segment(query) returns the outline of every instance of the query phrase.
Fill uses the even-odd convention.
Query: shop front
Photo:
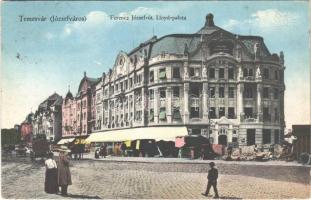
[[[168,157],[173,156],[173,157],[177,156],[177,151],[175,147],[175,141],[176,137],[182,137],[188,135],[187,127],[147,127],[145,128],[136,128],[117,130],[101,132],[92,133],[86,140],[88,142],[98,144],[103,144],[107,146],[107,152],[117,156],[121,155],[132,156],[141,156],[145,157],[162,156]]]

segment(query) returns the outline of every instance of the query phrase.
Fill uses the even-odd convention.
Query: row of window
[[[247,129],[247,136],[246,141],[248,146],[251,145],[255,145],[256,143],[256,129]],[[271,144],[272,140],[271,142],[272,136],[272,131],[274,130],[268,129],[263,129],[262,132],[262,144]],[[274,144],[279,144],[280,142],[280,130],[276,129],[274,131]]]
[[[243,94],[243,97],[246,98],[254,98],[254,89],[251,87],[245,87]],[[225,98],[225,87],[218,87],[218,98]],[[214,87],[209,87],[209,94],[210,98],[216,98],[216,88]],[[235,96],[235,88],[233,87],[229,87],[228,90],[228,98],[234,98]],[[180,95],[180,87],[172,87],[173,93],[173,97],[179,97]],[[166,88],[160,88],[159,90],[160,98],[166,98]],[[263,98],[269,98],[269,89],[270,88],[267,87],[263,88]],[[278,99],[279,97],[279,89],[275,88],[273,90],[273,97],[274,99]],[[151,89],[149,91],[149,97],[150,99],[154,99],[154,91],[155,90]]]
[[[115,84],[112,86],[110,86],[110,93],[112,94],[116,91],[122,91],[130,89],[134,87],[134,85],[141,84],[142,82],[142,74],[138,74],[134,76],[134,79],[133,77],[128,79],[129,80],[120,81],[120,82]],[[104,94],[104,96],[108,96],[108,88],[105,88],[103,92]]]
[[[228,68],[228,72],[226,76],[225,72],[225,68],[219,68],[218,70],[218,74],[216,73],[216,69],[212,67],[210,67],[208,71],[208,76],[210,79],[214,79],[217,77],[220,79],[235,79],[235,69],[233,68]],[[274,70],[274,77],[272,78],[270,74],[270,69],[264,67],[263,72],[263,78],[268,80],[269,79],[279,80],[283,81],[283,75],[278,70]],[[189,70],[189,76],[192,77],[200,77],[201,72],[200,74],[201,69],[197,67],[190,67]],[[255,76],[254,71],[252,68],[243,68],[243,77],[251,77]],[[172,70],[172,78],[180,78],[180,71],[179,67],[173,67]],[[161,80],[166,79],[166,68],[163,68],[159,69],[159,79]],[[149,82],[152,83],[154,82],[154,71],[150,71],[149,76]]]
[[[133,78],[128,79],[130,80],[126,80],[114,85],[110,87],[110,90],[112,94],[116,91],[122,90],[121,91],[129,89],[133,87]],[[218,78],[223,79],[227,78],[230,79],[234,79],[235,75],[234,77],[235,72],[234,68],[228,68],[228,77],[225,77],[225,69],[223,68],[219,68],[218,73]],[[254,76],[253,69],[249,68],[244,68],[243,71],[243,76],[245,77],[249,77]],[[190,68],[189,73],[190,77],[197,76],[199,76],[200,72],[200,68]],[[173,67],[172,70],[172,78],[180,78],[180,71],[179,67]],[[159,79],[162,80],[166,79],[166,70],[165,68],[161,68],[160,70],[159,68]],[[216,76],[215,68],[209,68],[209,78],[214,79]],[[134,84],[141,83],[142,81],[142,74],[139,74],[134,77]],[[263,74],[263,78],[268,79],[270,78],[269,71],[269,69],[265,68]],[[154,72],[153,70],[149,72],[149,82],[152,83],[154,82]],[[279,80],[279,73],[276,69],[275,74],[275,80]],[[108,94],[108,89],[104,89],[104,95],[107,96]],[[84,108],[86,104],[86,102],[82,103]],[[98,94],[97,99],[101,98]],[[248,98],[253,98],[251,97],[245,97]],[[129,88],[128,85],[128,81],[129,83]]]
[[[249,86],[245,86],[243,93],[243,97],[246,98],[253,98],[255,97],[254,92],[255,94],[254,89],[254,88]],[[267,87],[265,87],[264,86],[263,91],[262,97],[265,99],[269,99],[269,90],[271,90]],[[273,98],[275,99],[279,99],[279,94],[280,92],[278,88],[273,88]]]
[[[244,110],[244,115],[246,119],[249,118],[256,118],[256,116],[254,112],[253,113],[253,108],[251,107],[245,107]],[[271,119],[271,115],[269,111],[269,108],[268,107],[264,107],[263,110],[263,121],[269,121],[273,120]],[[278,108],[274,108],[274,121],[278,121],[280,116],[279,117],[279,113]]]
[[[173,120],[177,120],[180,121],[181,119],[180,108],[177,107],[173,109],[173,114],[172,116]],[[162,121],[166,121],[166,109],[165,107],[161,107],[159,113],[159,120]],[[149,112],[149,118],[148,118],[150,122],[154,122],[154,109],[150,109]]]

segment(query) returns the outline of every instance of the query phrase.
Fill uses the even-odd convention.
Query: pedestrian
[[[202,195],[207,196],[209,195],[210,188],[213,186],[214,191],[215,195],[214,198],[219,198],[217,187],[218,171],[215,167],[215,163],[214,162],[210,162],[212,163],[209,163],[211,169],[208,172],[207,180],[208,178],[207,188],[205,193],[202,193]]]
[[[98,159],[99,157],[99,153],[100,155],[99,151],[100,152],[98,148],[95,150],[95,158]]]
[[[227,148],[227,152],[228,156],[227,154],[227,160],[232,160],[232,156],[233,148],[232,146],[228,146]]]
[[[126,149],[126,144],[124,143],[123,142],[121,146],[120,148],[121,148],[122,155],[124,158]]]
[[[106,148],[107,147],[103,144],[102,146],[101,144],[100,151],[100,155],[103,159],[103,156],[105,159],[106,155],[107,152],[105,151],[107,151]]]
[[[61,194],[65,196],[67,196],[67,193],[68,185],[72,185],[70,169],[69,168],[69,161],[67,155],[68,150],[61,148],[60,150],[58,166],[58,184],[61,188]]]
[[[48,154],[48,158],[45,162],[46,171],[45,176],[45,186],[44,188],[46,193],[53,194],[59,193],[57,192],[59,191],[58,184],[58,178],[57,165],[54,159],[53,158],[53,153],[51,152]]]

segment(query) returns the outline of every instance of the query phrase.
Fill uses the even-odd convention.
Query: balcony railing
[[[166,107],[166,99],[164,98],[160,98],[160,107]]]
[[[242,80],[250,81],[254,81],[255,79],[255,77],[253,76],[245,76],[247,77],[242,77]]]
[[[172,103],[173,107],[180,107],[181,105],[181,101],[179,97],[175,97],[172,99]]]
[[[193,107],[199,107],[199,98],[195,98],[197,97],[193,98],[190,98],[190,106]]]

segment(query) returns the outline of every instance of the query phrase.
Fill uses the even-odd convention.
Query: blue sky
[[[90,77],[99,77],[113,65],[117,55],[122,50],[128,52],[142,42],[152,37],[153,33],[159,37],[167,34],[178,33],[193,33],[197,31],[204,25],[206,14],[210,12],[214,14],[215,24],[231,32],[243,35],[259,35],[263,37],[266,44],[271,53],[278,53],[284,50],[286,66],[286,96],[285,100],[286,120],[288,125],[299,123],[310,123],[310,84],[309,51],[309,37],[308,2],[294,2],[290,1],[280,2],[275,1],[249,2],[245,1],[235,2],[214,1],[210,2],[58,2],[2,2],[2,75],[1,79],[2,85],[2,127],[11,127],[16,123],[20,123],[31,110],[36,110],[38,105],[48,96],[54,92],[65,95],[70,84],[71,91],[75,93],[85,70]],[[123,16],[132,14],[143,15],[157,15],[186,16],[187,20],[183,21],[111,21],[108,15]],[[20,14],[26,17],[55,16],[86,16],[88,21],[79,23],[61,22],[19,22]]]

